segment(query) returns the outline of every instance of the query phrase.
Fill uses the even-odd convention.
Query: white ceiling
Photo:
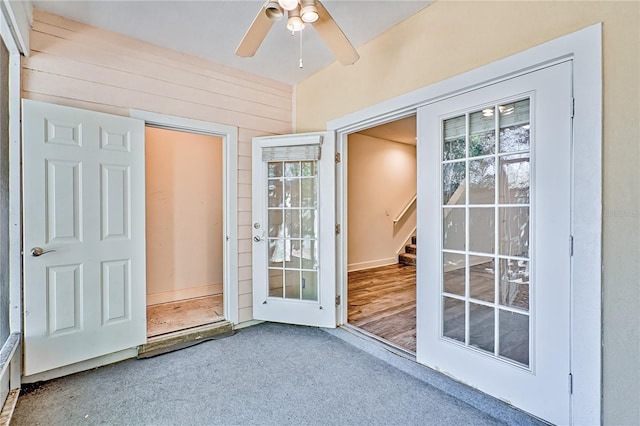
[[[106,0],[33,0],[34,7],[75,20],[216,62],[291,84],[295,84],[335,61],[333,55],[312,29],[304,29],[303,34],[303,68],[299,69],[300,41],[299,36],[292,37],[285,27],[286,23],[284,19],[275,23],[254,58],[238,58],[234,53],[237,46],[262,5],[264,1],[244,0],[159,0],[116,1]],[[364,0],[322,0],[325,6],[356,49],[368,41],[429,5],[433,1],[419,0],[373,1]]]
[[[417,133],[416,114],[408,117],[361,131],[357,133],[377,138],[416,146],[417,142],[416,139]]]

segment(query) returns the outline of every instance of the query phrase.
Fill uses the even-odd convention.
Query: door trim
[[[237,218],[238,212],[237,185],[238,155],[237,151],[238,139],[238,131],[237,127],[151,112],[131,109],[130,117],[144,120],[146,126],[150,126],[179,131],[195,133],[220,137],[223,141],[223,227],[225,238],[223,253],[223,288],[224,318],[234,324],[238,324],[238,231]]]
[[[11,18],[2,13],[7,11],[9,15],[15,15],[10,6],[3,3],[0,9],[0,43],[4,43],[9,53],[9,96],[8,100],[9,112],[9,244],[9,305],[2,308],[9,310],[9,325],[10,333],[22,333],[22,283],[23,279],[22,262],[22,177],[21,152],[22,148],[21,131],[21,51],[26,47],[20,42],[21,37],[13,29],[16,17]],[[22,351],[20,347],[9,361],[10,365],[10,389],[19,388],[21,383],[22,363]],[[20,338],[19,346],[23,346]]]
[[[562,62],[573,61],[573,90],[576,101],[573,125],[573,141],[579,141],[581,149],[573,150],[572,183],[574,211],[581,213],[571,215],[574,250],[571,289],[571,363],[573,376],[580,379],[574,381],[571,408],[571,419],[574,424],[595,424],[601,421],[602,356],[601,341],[602,320],[601,316],[602,218],[602,24],[596,24],[473,70],[394,98],[328,122],[326,129],[336,131],[337,150],[345,162],[347,136],[351,133],[402,118],[415,113],[418,107],[483,87]],[[337,221],[343,224],[343,231],[337,242],[337,266],[338,294],[346,300],[347,291],[346,250],[346,167],[339,167],[337,174]],[[338,324],[346,323],[347,306],[343,302],[338,317]]]

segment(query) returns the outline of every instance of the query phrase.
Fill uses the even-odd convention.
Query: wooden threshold
[[[19,397],[20,389],[11,389],[8,395],[0,413],[0,426],[9,426]]]
[[[139,346],[138,351],[138,357],[139,359],[152,357],[158,355],[192,346],[208,340],[217,339],[233,335],[233,326],[231,322],[224,320],[213,323],[154,337],[148,339],[146,344]]]

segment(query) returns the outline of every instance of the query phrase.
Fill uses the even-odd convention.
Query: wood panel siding
[[[251,290],[251,142],[253,137],[288,133],[292,132],[292,86],[164,48],[139,40],[74,21],[35,9],[31,35],[31,56],[22,60],[23,75],[22,94],[24,98],[129,117],[130,108],[238,127],[238,248],[239,282],[231,285],[238,285],[238,318],[241,323],[252,319]]]

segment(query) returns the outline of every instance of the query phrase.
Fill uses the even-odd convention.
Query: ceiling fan
[[[334,55],[343,65],[349,65],[354,63],[359,59],[359,55],[326,9],[319,0],[267,0],[261,8],[239,45],[235,53],[241,57],[252,57],[258,49],[275,21],[280,20],[287,12],[287,29],[293,32],[301,31],[307,24],[311,24]]]

